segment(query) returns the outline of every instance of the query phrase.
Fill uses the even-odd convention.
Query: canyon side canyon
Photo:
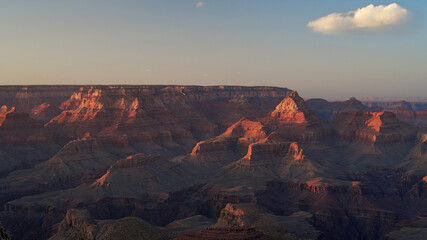
[[[427,235],[427,102],[362,102],[354,98],[344,101],[329,102],[323,99],[304,99],[294,90],[275,87],[131,85],[115,86],[0,86],[0,239],[102,240],[113,239],[225,239],[370,239],[421,239]]]

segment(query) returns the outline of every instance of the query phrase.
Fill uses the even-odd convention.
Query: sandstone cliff
[[[408,124],[398,119],[394,113],[388,112],[346,112],[340,114],[332,123],[335,133],[343,139],[351,141],[354,140],[358,140],[373,143],[380,143],[389,144],[408,141],[415,137],[415,129]]]
[[[332,107],[341,106],[333,122],[323,121],[299,95],[286,89],[259,87],[131,86],[84,86],[75,89],[65,97],[57,93],[38,102],[25,105],[23,101],[10,100],[0,103],[7,106],[0,109],[1,130],[5,126],[5,140],[18,139],[20,143],[0,145],[0,169],[5,173],[0,180],[1,205],[0,218],[7,229],[18,239],[46,239],[56,233],[57,238],[64,236],[101,239],[119,235],[130,226],[157,232],[150,237],[155,239],[157,233],[172,230],[183,239],[192,239],[200,237],[214,238],[230,236],[253,239],[275,235],[335,239],[378,239],[392,231],[400,220],[427,214],[426,130],[409,125],[399,120],[395,113],[366,111],[355,98]],[[32,99],[34,87],[29,87],[20,99]],[[45,140],[30,141],[37,130],[41,132]],[[219,219],[218,226],[208,226],[210,219]],[[193,229],[186,227],[199,221],[204,223]],[[72,208],[84,209],[89,214],[73,212]],[[55,98],[64,99],[54,103]]]
[[[309,110],[304,100],[299,96],[297,92],[291,92],[287,97],[283,99],[269,115],[262,120],[265,125],[269,126],[272,131],[276,131],[282,138],[292,141],[307,142],[315,142],[320,140],[329,135],[329,129],[321,119],[315,115],[313,111]]]

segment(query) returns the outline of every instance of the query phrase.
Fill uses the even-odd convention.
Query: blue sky
[[[233,0],[205,0],[202,7],[196,7],[197,1],[186,0],[138,1],[101,0],[41,1],[2,1],[0,9],[0,84],[161,84],[224,85],[264,85],[286,87],[299,91],[304,97],[338,98],[356,96],[399,97],[427,97],[427,33],[426,29],[427,3],[419,0],[393,1],[331,0],[277,0],[273,1]],[[370,5],[388,5],[395,2],[410,13],[410,21],[388,33],[370,33],[334,34],[328,35],[312,31],[306,24],[333,13],[345,13]]]

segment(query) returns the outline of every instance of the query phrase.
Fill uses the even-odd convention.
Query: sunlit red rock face
[[[372,111],[387,111],[395,113],[398,118],[414,126],[427,127],[427,117],[425,117],[425,109],[427,105],[427,102],[423,101],[419,102],[395,101],[384,101],[378,102],[373,101],[369,102],[365,102],[366,105],[370,107]]]
[[[43,122],[46,122],[61,112],[58,108],[61,103],[69,98],[73,93],[79,89],[79,86],[2,86],[0,89],[0,102],[2,105],[6,105],[10,107],[14,107],[18,112],[24,112],[29,113],[32,118],[37,119]]]
[[[0,126],[2,125],[5,120],[7,115],[10,113],[11,113],[15,111],[15,107],[9,108],[5,105],[3,105],[0,109]]]
[[[286,123],[291,123],[289,124],[297,123],[301,124],[307,122],[306,116],[309,115],[307,106],[305,102],[296,92],[292,92],[290,95],[283,100],[277,105],[275,110],[269,114],[271,118],[277,119]]]
[[[231,126],[222,134],[217,137],[200,142],[196,144],[192,151],[192,156],[203,155],[207,154],[211,152],[225,151],[230,150],[236,146],[244,151],[251,143],[256,142],[267,137],[267,131],[261,122],[257,122],[242,118],[236,123]]]
[[[303,142],[314,142],[326,137],[329,133],[329,128],[320,118],[315,115],[313,111],[309,110],[304,100],[299,96],[297,92],[292,92],[286,98],[282,100],[280,104],[275,107],[277,108],[261,121],[272,131],[275,131],[283,138],[287,140]]]
[[[238,87],[156,86],[8,86],[0,88],[0,126],[0,143],[20,144],[23,149],[1,150],[5,155],[1,160],[4,169],[0,169],[0,173],[8,173],[12,170],[31,167],[53,156],[67,142],[81,138],[95,137],[112,148],[118,148],[117,153],[123,157],[128,153],[144,152],[169,156],[186,153],[191,150],[196,142],[216,135],[244,116],[259,117],[264,115],[284,97],[289,90],[281,88],[263,87]],[[25,153],[32,147],[31,154]]]
[[[173,235],[187,238],[256,239],[263,236],[286,236],[290,233],[298,237],[336,239],[379,239],[393,229],[394,224],[401,220],[427,214],[426,200],[427,150],[425,130],[401,122],[394,113],[364,111],[359,101],[350,98],[336,114],[340,114],[332,122],[322,121],[297,93],[286,89],[257,87],[136,86],[84,86],[76,89],[62,100],[54,103],[51,97],[27,106],[20,101],[20,108],[13,106],[12,101],[1,103],[0,118],[5,139],[18,139],[22,144],[1,144],[0,149],[0,169],[9,169],[0,180],[1,221],[16,239],[45,239],[56,233],[57,239],[73,239],[74,234],[101,239],[103,229],[110,233],[118,226],[146,226],[163,231],[164,226],[197,216],[218,220],[216,225],[206,230],[194,229],[186,233]],[[69,214],[72,208],[85,209],[92,217]],[[39,157],[26,166],[8,165],[35,156]],[[34,88],[28,86],[26,96],[19,87],[19,99],[28,99]],[[129,222],[127,216],[135,216],[150,222],[149,226],[139,220]],[[46,139],[36,138],[39,130]],[[98,229],[88,235],[88,227]]]
[[[189,160],[193,162],[206,164],[212,167],[219,166],[231,162],[240,158],[239,162],[244,165],[255,165],[262,164],[266,157],[273,156],[279,157],[283,155],[293,156],[296,159],[302,159],[302,151],[294,141],[305,143],[313,143],[321,140],[330,134],[329,126],[316,116],[312,111],[308,110],[304,101],[296,92],[291,92],[288,96],[281,101],[272,112],[268,113],[266,117],[260,118],[255,122],[244,117],[230,127],[222,134],[214,138],[199,142],[193,149]]]
[[[389,143],[406,142],[415,137],[415,129],[408,124],[399,120],[394,113],[385,111],[387,112],[343,112],[334,120],[332,124],[337,135],[344,139],[349,141],[358,140],[373,143]]]
[[[226,112],[238,108],[243,104],[247,108],[254,106],[247,101],[255,102],[269,100],[273,102],[280,96],[286,94],[287,90],[276,89],[229,87],[214,87],[210,88],[198,87],[177,87],[119,87],[81,88],[79,92],[73,94],[70,99],[61,104],[62,113],[48,122],[46,128],[51,129],[56,137],[70,139],[87,135],[110,139],[123,138],[124,144],[139,142],[148,142],[174,149],[182,147],[187,148],[192,147],[197,140],[212,136],[217,133],[218,129],[231,124],[234,119],[242,117],[243,114],[258,115],[256,111],[259,107],[246,111],[235,112],[230,116],[223,116],[222,112]],[[233,101],[241,96],[245,96],[246,102]],[[209,108],[213,104],[219,104],[216,109]],[[221,118],[221,123],[216,121]]]

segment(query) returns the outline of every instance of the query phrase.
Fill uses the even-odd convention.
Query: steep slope
[[[386,240],[421,240],[426,238],[427,234],[427,219],[424,217],[415,217],[414,219],[401,221],[396,226],[396,228],[400,228],[387,234],[384,238]]]
[[[422,176],[427,175],[427,160],[426,162],[427,156],[427,133],[421,133],[423,134],[419,134],[417,144],[411,149],[406,157],[405,161],[400,165],[409,172],[413,174],[421,175]]]
[[[0,178],[7,176],[11,171],[19,169],[31,167],[52,156],[59,150],[60,146],[54,142],[51,136],[45,132],[42,123],[30,117],[28,113],[21,112],[17,112],[14,107],[10,108],[3,106],[0,110]]]
[[[83,184],[78,187],[67,190],[53,192],[49,192],[12,201],[6,204],[6,208],[12,211],[17,208],[27,208],[31,209],[35,206],[44,206],[40,209],[47,207],[51,209],[55,209],[55,213],[52,217],[56,219],[62,217],[61,212],[65,212],[69,208],[83,207],[89,210],[93,216],[100,219],[119,218],[131,215],[142,216],[151,222],[159,224],[164,224],[169,223],[168,220],[178,216],[181,212],[171,210],[176,208],[176,202],[169,202],[171,198],[174,198],[174,192],[180,192],[198,184],[198,180],[194,178],[190,169],[184,169],[178,165],[166,160],[160,156],[154,156],[142,154],[136,154],[120,160],[113,164],[101,177],[89,184]],[[18,229],[21,227],[18,222],[13,228]],[[37,216],[29,215],[30,219]],[[160,212],[158,208],[163,208]],[[110,207],[114,204],[114,208]]]
[[[252,227],[261,232],[272,239],[276,239],[291,238],[291,237],[305,239],[318,239],[320,236],[320,232],[315,229],[309,222],[312,217],[311,213],[303,212],[297,212],[287,216],[277,216],[266,210],[254,204],[227,204],[225,208],[221,212],[220,216],[217,222],[213,227],[221,228],[222,227]]]
[[[396,115],[390,112],[346,112],[340,114],[333,122],[334,130],[337,135],[343,139],[350,141],[357,140],[372,143],[377,143],[390,144],[408,141],[415,137],[415,128],[397,119]]]
[[[271,131],[277,132],[283,139],[291,141],[308,142],[315,142],[320,140],[329,134],[329,129],[320,118],[315,115],[313,111],[309,110],[304,100],[299,96],[297,92],[291,92],[287,97],[283,99],[269,115],[262,120],[263,124],[269,126]]]
[[[45,106],[49,105],[50,110],[57,114],[60,112],[58,108],[60,104],[71,96],[73,92],[78,91],[79,86],[65,86],[67,85],[55,86],[56,85],[49,86],[45,85],[41,86],[31,85],[33,86],[0,86],[0,105],[4,105],[11,106],[15,107],[17,111],[22,112],[28,112],[31,116],[32,109],[36,109],[40,110]],[[55,115],[48,114],[38,120],[46,121]]]
[[[426,118],[423,109],[426,108],[427,102],[418,102],[396,101],[383,101],[381,102],[366,102],[365,104],[372,107],[372,109],[376,109],[376,111],[389,111],[395,113],[398,118],[414,126],[427,126]]]
[[[14,108],[9,110],[3,111],[5,106],[3,106],[0,112],[0,143],[4,144],[21,145],[30,145],[36,143],[43,143],[49,141],[48,137],[43,132],[43,125],[39,122],[33,119],[26,113],[16,112]]]
[[[82,88],[59,107],[64,111],[45,125],[52,131],[56,137],[67,139],[77,138],[89,134],[98,138],[111,139],[123,139],[122,144],[132,146],[142,152],[149,153],[148,151],[155,148],[159,149],[160,153],[167,157],[188,152],[194,145],[198,141],[217,134],[218,129],[230,123],[229,119],[241,118],[244,114],[257,115],[253,108],[254,104],[235,101],[233,94],[239,94],[249,101],[263,101],[263,94],[267,97],[273,99],[285,94],[289,90],[283,89],[245,88],[239,87],[183,87],[179,86],[173,87],[100,87]],[[211,110],[212,105],[221,111]],[[230,116],[226,116],[228,111],[234,111]],[[223,121],[219,124],[219,118]]]
[[[50,159],[30,169],[22,170],[13,172],[6,179],[0,179],[0,190],[2,197],[0,197],[0,202],[18,197],[41,192],[70,188],[95,179],[99,177],[117,160],[117,156],[107,151],[109,149],[100,142],[92,138],[87,139],[75,140],[65,145],[57,154]]]
[[[267,129],[259,122],[252,121],[243,117],[241,120],[231,126],[222,134],[214,138],[199,142],[193,149],[190,155],[184,157],[180,157],[172,160],[178,162],[190,162],[191,165],[195,165],[209,171],[212,169],[217,169],[243,156],[246,150],[251,143],[259,141],[267,136]]]
[[[90,136],[94,137],[113,147],[120,145],[119,153],[124,147],[130,147],[134,152],[142,152],[148,154],[160,154],[167,158],[190,152],[196,142],[212,137],[242,117],[247,116],[258,118],[266,114],[267,110],[278,103],[289,90],[284,88],[260,87],[215,86],[209,87],[189,86],[26,86],[2,86],[0,90],[2,94],[0,98],[0,125],[7,125],[0,127],[0,141],[5,144],[0,145],[0,178],[8,175],[11,171],[31,167],[50,158],[64,145],[70,141]]]
[[[242,95],[243,88],[153,87],[100,87],[84,88],[61,106],[64,112],[45,126],[55,134],[56,139],[81,138],[68,144],[66,149],[84,149],[82,154],[65,154],[68,150],[21,175],[16,172],[9,175],[10,185],[21,189],[46,187],[46,193],[25,193],[23,197],[8,199],[0,216],[7,229],[13,232],[18,239],[28,238],[45,239],[53,233],[70,208],[85,208],[94,218],[109,221],[129,216],[138,216],[153,225],[186,224],[201,215],[211,218],[218,218],[227,223],[202,230],[195,229],[180,236],[181,239],[232,237],[251,239],[263,238],[272,234],[286,235],[302,226],[313,224],[325,239],[378,239],[390,232],[399,221],[427,214],[426,150],[424,132],[401,121],[391,112],[343,112],[329,124],[315,115],[296,92],[287,92],[280,98],[262,88],[246,89]],[[310,212],[311,218],[309,214],[291,215],[300,211]],[[100,227],[97,220],[87,225]],[[221,135],[216,133],[225,127],[229,127]],[[58,175],[65,175],[67,185],[61,179]],[[311,227],[299,233],[311,232]],[[357,100],[352,99],[353,105],[358,106]],[[68,129],[72,132],[61,131],[61,127]],[[255,206],[240,203],[257,203]],[[267,221],[269,226],[260,226]],[[226,115],[235,112],[233,116]]]
[[[202,231],[181,234],[177,239],[187,240],[192,239],[278,239],[318,239],[320,234],[309,222],[313,215],[303,212],[298,212],[288,216],[277,216],[266,210],[254,204],[228,204],[221,211],[220,215],[216,224]]]
[[[322,99],[310,99],[306,101],[308,108],[314,111],[318,116],[327,121],[332,121],[338,114],[342,112],[357,111],[369,111],[369,107],[368,107],[358,100],[353,97],[346,101],[342,101],[330,102],[326,100]]]
[[[76,239],[85,240],[110,240],[117,239],[140,240],[168,240],[180,234],[170,229],[157,227],[151,225],[140,218],[132,217],[128,217],[116,220],[94,220],[86,210],[70,209],[65,216],[60,225],[57,233],[48,240],[72,240]]]

